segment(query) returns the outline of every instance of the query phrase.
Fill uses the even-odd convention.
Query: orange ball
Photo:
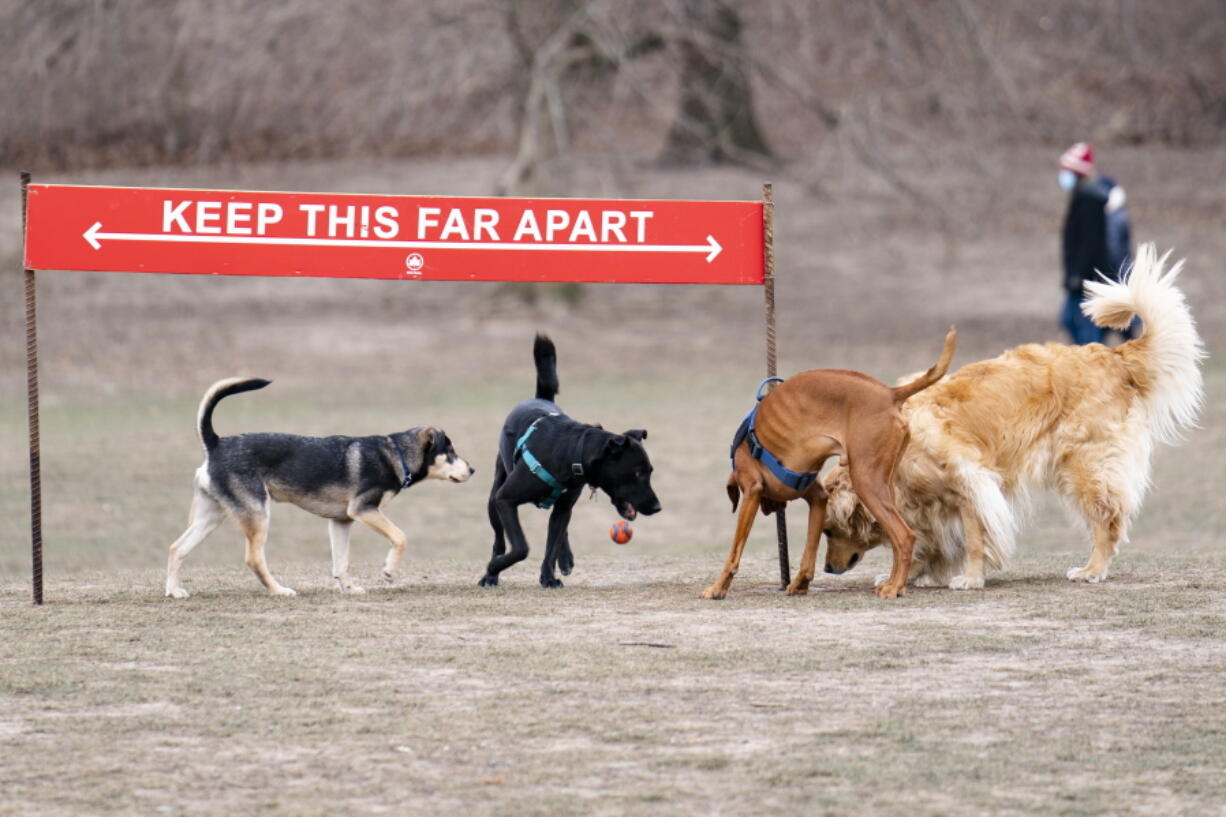
[[[609,530],[610,537],[616,544],[625,544],[629,542],[633,535],[633,530],[628,522],[619,520],[613,523]]]

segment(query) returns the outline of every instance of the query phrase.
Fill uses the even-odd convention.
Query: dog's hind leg
[[[885,474],[866,475],[863,470],[857,471],[856,461],[852,459],[850,469],[854,489],[869,512],[884,528],[893,547],[893,558],[890,574],[886,581],[878,585],[874,591],[880,598],[894,598],[905,594],[916,536],[898,512],[894,504],[891,485]]]
[[[246,563],[255,573],[272,595],[283,596],[292,596],[297,594],[295,590],[279,583],[271,574],[266,564],[264,550],[268,535],[270,516],[267,497],[263,501],[262,512],[250,511],[239,517],[239,523],[246,537]]]
[[[504,528],[497,509],[495,499],[497,492],[506,479],[506,471],[499,456],[495,466],[495,474],[487,504],[487,512],[489,521],[494,533],[494,539],[492,547],[492,559],[503,555],[506,551]]]
[[[818,483],[804,496],[809,505],[809,514],[805,548],[798,571],[786,589],[787,595],[803,595],[807,593],[815,572],[817,553],[825,520],[827,496]]]
[[[349,548],[352,520],[345,520],[329,519],[329,531],[332,559],[332,574],[343,592],[358,594],[365,593],[364,588],[354,583],[349,575]]]
[[[705,599],[722,599],[726,597],[732,580],[739,567],[744,548],[757,513],[761,504],[761,493],[762,487],[760,483],[743,490],[743,500],[740,507],[732,547],[723,569],[717,580],[703,591],[701,597]]]
[[[1067,578],[1072,581],[1095,583],[1103,581],[1107,578],[1109,566],[1118,549],[1118,544],[1126,535],[1127,515],[1124,509],[1124,500],[1104,482],[1096,475],[1074,482],[1072,487],[1082,513],[1092,530],[1093,540],[1093,549],[1089,560],[1085,566],[1069,568]],[[1090,471],[1081,472],[1088,475]]]
[[[479,586],[498,586],[500,573],[507,568],[525,559],[529,551],[526,539],[518,522],[516,505],[504,500],[495,500],[494,503],[497,514],[503,526],[510,544],[510,552],[495,555],[488,564],[486,573],[479,582]]]
[[[961,574],[950,579],[948,587],[956,590],[979,589],[984,587],[984,567],[985,535],[981,521],[974,507],[964,500],[961,504],[960,511],[965,541],[965,555]]]
[[[504,533],[509,552],[495,553],[488,564],[485,575],[479,580],[479,586],[488,587],[497,586],[502,571],[526,558],[529,551],[528,544],[518,517],[518,505],[528,500],[521,498],[539,492],[539,480],[521,462],[507,477],[491,497],[492,515],[496,516]]]
[[[189,592],[181,586],[179,579],[179,571],[183,561],[192,550],[214,531],[224,518],[225,514],[222,506],[198,486],[192,501],[188,527],[182,535],[170,546],[169,550],[165,596],[180,599],[188,598]]]

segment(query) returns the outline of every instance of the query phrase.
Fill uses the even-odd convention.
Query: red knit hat
[[[1062,155],[1059,163],[1061,168],[1069,170],[1080,176],[1089,176],[1095,172],[1092,146],[1085,142],[1078,142],[1066,150]]]

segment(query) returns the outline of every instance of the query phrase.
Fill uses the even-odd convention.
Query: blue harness
[[[809,488],[818,478],[818,472],[799,473],[786,468],[781,461],[762,445],[757,438],[755,432],[756,414],[759,406],[755,405],[742,421],[735,434],[729,455],[735,469],[735,452],[743,441],[747,441],[751,456],[764,464],[767,468],[781,483],[795,491],[802,492]],[[756,399],[759,403],[764,397],[763,389],[768,383],[784,381],[779,377],[768,377],[760,383],[756,393]]]

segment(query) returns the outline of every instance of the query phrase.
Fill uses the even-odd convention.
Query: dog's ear
[[[735,475],[730,475],[726,484],[726,490],[732,505],[732,512],[735,513],[738,506],[740,494],[739,484],[735,481]]]
[[[855,510],[858,499],[853,490],[847,468],[840,464],[826,472],[822,479],[822,486],[827,496],[827,519],[844,525],[848,523]]]
[[[611,454],[629,445],[629,439],[626,435],[610,434],[606,439],[602,447],[602,455],[606,455]]]
[[[447,439],[444,431],[436,428],[432,428],[430,434],[431,455],[435,457],[445,454],[447,450]]]
[[[624,432],[624,436],[640,442],[648,437],[648,432],[644,429],[631,429]]]

